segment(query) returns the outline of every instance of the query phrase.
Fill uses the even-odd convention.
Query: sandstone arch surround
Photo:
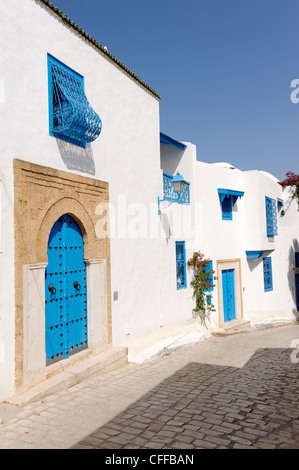
[[[82,231],[84,243],[84,256],[87,268],[88,312],[89,340],[88,346],[90,354],[100,352],[111,341],[110,257],[110,238],[97,239],[95,227],[99,217],[96,213],[97,204],[109,202],[109,187],[108,183],[91,178],[70,173],[19,160],[14,160],[14,236],[15,247],[14,254],[15,276],[15,393],[19,393],[44,380],[50,374],[68,366],[59,364],[54,367],[45,365],[44,334],[44,301],[45,297],[44,274],[47,263],[47,248],[50,231],[61,215],[67,213],[74,218]]]
[[[59,218],[61,216],[66,213],[73,217],[80,227],[83,236],[84,244],[84,251],[85,259],[90,259],[93,251],[92,246],[92,241],[96,238],[95,231],[91,218],[86,210],[81,203],[79,203],[76,199],[68,197],[63,197],[50,206],[49,208],[45,209],[45,215],[41,222],[38,232],[36,243],[37,262],[44,263],[42,262],[47,262],[47,245],[50,232],[54,224]]]

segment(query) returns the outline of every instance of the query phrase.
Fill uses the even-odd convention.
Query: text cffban
[[[105,459],[105,465],[130,465],[134,468],[137,467],[138,463],[144,462],[148,462],[153,465],[166,464],[185,464],[185,465],[189,464],[193,464],[193,455],[188,455],[160,454],[156,454],[150,455],[149,459],[145,459],[138,457],[132,457],[118,456],[114,454],[112,456]]]

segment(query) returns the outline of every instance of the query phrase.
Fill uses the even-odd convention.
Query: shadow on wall
[[[290,289],[295,305],[299,305],[299,299],[297,299],[296,292],[295,276],[294,269],[296,263],[295,262],[295,253],[299,253],[299,243],[297,239],[293,239],[293,245],[290,247],[289,252],[289,261],[288,280]],[[299,313],[295,308],[293,312],[296,316],[297,322],[299,319]]]
[[[259,257],[254,259],[247,259],[247,263],[249,268],[251,272],[259,265],[263,263],[263,258],[270,256],[273,251],[274,250],[266,250],[268,251],[264,251],[262,256]]]
[[[161,214],[161,222],[164,233],[165,238],[168,245],[169,240],[171,237],[171,229],[169,219],[167,215],[165,214]]]
[[[160,145],[161,157],[161,169],[167,173],[171,175],[175,174],[179,166],[184,153],[184,150],[179,149],[174,147],[167,144],[162,144]]]
[[[92,148],[90,143],[86,144],[86,149],[56,138],[57,145],[62,159],[65,165],[68,170],[74,170],[78,171],[92,175],[95,175],[95,166]]]

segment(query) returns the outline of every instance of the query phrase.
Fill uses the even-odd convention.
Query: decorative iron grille
[[[163,173],[163,182],[164,200],[172,202],[174,202],[182,204],[189,204],[190,202],[190,183],[185,181],[183,192],[179,195],[175,190],[173,184],[173,176],[170,175],[166,173]]]
[[[273,290],[272,275],[272,268],[271,257],[268,257],[263,259],[263,265],[264,285],[264,291],[268,291]]]
[[[91,106],[84,92],[84,86],[83,77],[78,74],[52,57],[49,57],[49,89],[50,94],[49,98],[50,102],[50,130],[54,136],[61,138],[75,144],[83,146],[88,142],[92,142],[99,136],[102,129],[102,123],[100,118]]]
[[[185,246],[185,242],[176,242],[176,269],[177,289],[179,289],[185,287],[186,287],[186,267]]]
[[[223,199],[221,209],[222,207],[222,219],[225,220],[232,220],[232,196],[230,195],[228,195]]]
[[[270,237],[274,236],[278,234],[277,215],[276,200],[273,199],[268,197],[265,197],[266,211],[266,220],[267,232],[267,236]]]

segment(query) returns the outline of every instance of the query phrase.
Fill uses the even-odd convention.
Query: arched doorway
[[[102,239],[97,237],[95,228],[99,218],[96,209],[98,205],[109,200],[109,186],[106,182],[19,160],[14,160],[14,183],[15,187],[14,210],[14,230],[15,242],[14,246],[15,282],[15,394],[24,392],[61,372],[68,371],[77,378],[77,372],[72,366],[80,361],[82,369],[86,366],[90,372],[94,370],[86,358],[101,360],[101,354],[112,342],[110,245],[110,238]],[[65,280],[57,275],[63,270],[53,264],[49,264],[49,236],[55,224],[64,214],[68,214],[77,224],[81,230],[74,232],[76,236],[83,236],[84,246],[84,261],[81,249],[81,260],[87,284],[75,277],[66,283],[70,288],[76,280],[81,287],[80,294],[86,289],[86,295],[78,296],[77,288],[72,301],[84,298],[83,314],[76,318],[76,324],[82,326],[85,338],[76,341],[69,338],[70,348],[63,337],[55,337],[57,349],[50,356],[52,362],[58,361],[51,365],[46,359],[46,321],[54,340],[54,331],[67,323],[54,308],[55,303],[60,309],[62,295],[58,296]],[[51,304],[56,316],[49,324],[49,309]],[[48,290],[50,283],[56,288],[56,297]],[[52,241],[52,234],[50,240],[57,254],[58,244]],[[78,353],[66,360],[56,360],[69,356],[74,352]],[[81,246],[76,240],[70,246]],[[79,253],[77,247],[70,252]],[[45,281],[45,272],[47,268],[47,283]],[[70,330],[68,334],[72,334],[77,331]],[[64,271],[76,271],[75,268]],[[80,348],[87,348],[80,352]],[[52,277],[48,277],[52,271]]]
[[[84,260],[84,245],[83,238],[80,228],[74,219],[69,214],[63,214],[54,224],[51,230],[48,243],[48,263],[45,273],[45,330],[46,364],[48,365],[61,359],[65,359],[87,347],[88,342],[87,333],[87,307],[86,268]]]

